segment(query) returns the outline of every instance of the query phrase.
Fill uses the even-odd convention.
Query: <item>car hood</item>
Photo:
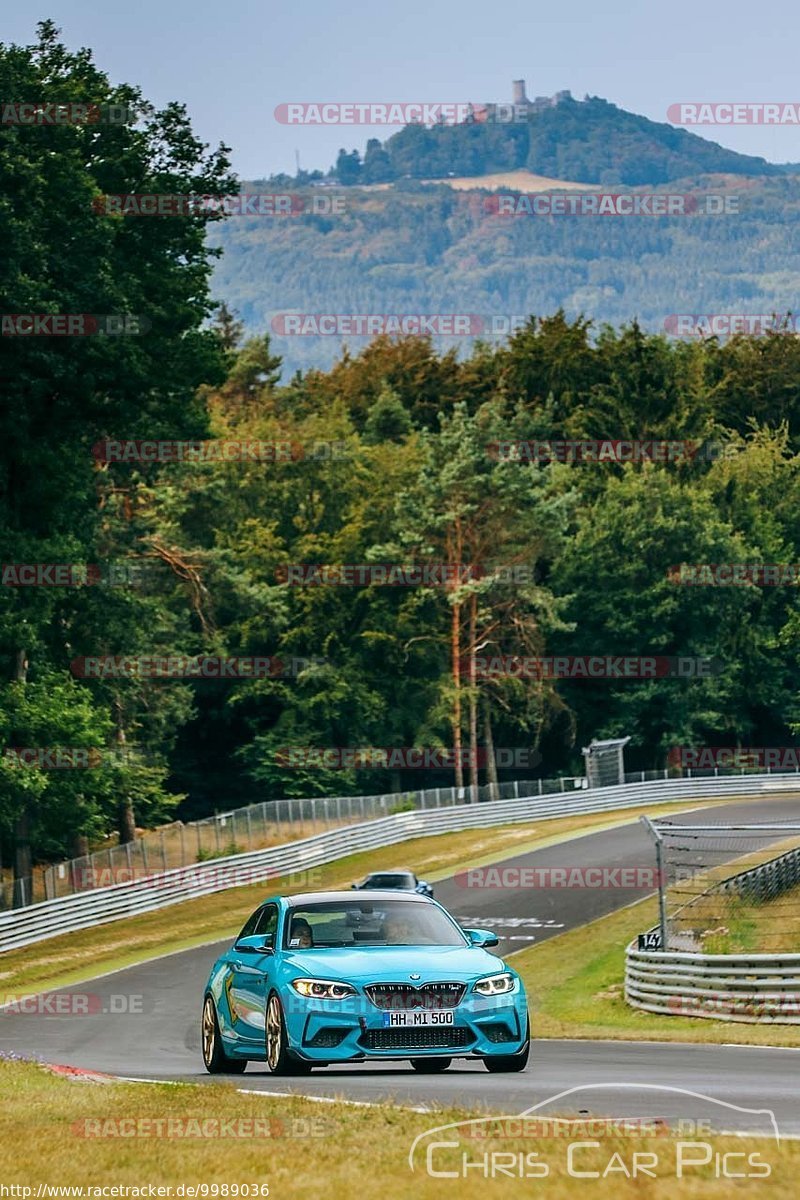
[[[424,947],[374,947],[366,948],[336,947],[287,953],[283,961],[300,975],[357,982],[404,981],[415,973],[421,977],[412,981],[416,984],[449,979],[472,980],[507,968],[500,958],[479,947]]]

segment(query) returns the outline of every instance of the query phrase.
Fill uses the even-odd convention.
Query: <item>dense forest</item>
[[[59,856],[118,827],[123,840],[139,827],[264,799],[450,784],[454,773],[290,765],[287,747],[531,747],[541,756],[538,775],[573,772],[590,738],[630,734],[629,765],[663,766],[672,745],[785,744],[799,723],[796,587],[680,586],[673,568],[680,563],[800,562],[800,341],[787,333],[677,342],[629,320],[615,328],[541,307],[507,340],[479,341],[464,355],[420,337],[379,337],[325,369],[287,375],[268,333],[248,338],[237,316],[211,296],[217,218],[206,213],[145,220],[92,211],[93,199],[108,192],[228,194],[234,188],[224,148],[212,152],[196,139],[177,104],[135,126],[0,129],[4,313],[128,313],[147,317],[147,332],[132,336],[0,337],[3,398],[0,473],[3,585],[0,589],[0,852],[26,875],[32,857]],[[85,53],[71,54],[45,24],[36,48],[0,50],[2,93],[75,102],[89,93],[111,103],[143,104],[135,88],[113,87]],[[605,655],[706,656],[718,660],[713,677],[569,681],[479,674],[475,661],[484,656]],[[674,461],[533,461],[496,454],[497,442],[555,439],[682,439],[726,453],[693,453]],[[480,564],[482,569],[447,586],[297,586],[288,580],[292,564]],[[86,660],[171,656],[267,657],[284,666],[256,678],[168,678],[87,671]],[[417,254],[446,253],[451,200],[437,192],[415,224],[397,197],[395,247],[413,236]],[[123,455],[107,444],[145,440],[263,447],[256,454]],[[94,755],[91,769],[48,769],[16,753],[30,747],[86,749]],[[69,582],[19,570],[25,564],[73,564]],[[639,232],[662,255],[672,235],[652,221]],[[278,308],[290,286],[259,280]],[[385,290],[396,267],[386,264],[380,311],[392,311]],[[685,311],[672,291],[658,301],[665,311]],[[556,224],[550,232],[566,252],[571,234]],[[306,255],[320,231],[309,217]]]

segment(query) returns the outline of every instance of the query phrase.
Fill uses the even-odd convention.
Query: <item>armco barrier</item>
[[[733,1022],[800,1024],[800,954],[717,955],[681,952],[641,951],[632,943],[626,953],[625,994],[627,1002],[633,1007],[655,1013],[679,1016],[702,1017]]]
[[[800,849],[793,849],[768,861],[733,876],[713,888],[713,892],[734,893],[749,900],[763,901],[773,899],[800,883]]]
[[[31,944],[54,936],[142,913],[246,883],[270,880],[327,863],[358,852],[397,844],[412,838],[466,829],[625,809],[640,805],[719,797],[752,796],[800,790],[800,782],[795,774],[786,776],[767,775],[643,782],[544,797],[504,800],[439,809],[404,812],[334,830],[291,843],[163,872],[157,875],[44,902],[0,914],[0,952]]]

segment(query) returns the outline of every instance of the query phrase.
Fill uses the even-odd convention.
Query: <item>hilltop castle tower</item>
[[[526,94],[526,83],[524,79],[512,81],[512,102],[516,105],[529,105],[530,103]]]
[[[526,82],[523,78],[512,82],[512,104],[519,106],[523,106],[530,112],[537,112],[547,108],[554,107],[561,102],[572,98],[570,89],[562,90],[550,97],[544,96],[538,96],[532,101],[526,96]]]
[[[503,122],[519,119],[521,112],[523,121],[529,114],[537,113],[556,106],[563,101],[572,99],[571,92],[563,89],[550,97],[539,96],[532,100],[527,97],[525,79],[512,80],[512,105],[492,103],[479,106],[480,115],[477,120],[499,120]],[[471,120],[477,119],[473,114]]]

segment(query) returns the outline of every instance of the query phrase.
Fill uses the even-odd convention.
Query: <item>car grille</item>
[[[465,1047],[474,1040],[474,1036],[468,1028],[462,1027],[402,1028],[365,1031],[359,1040],[363,1048],[371,1050],[387,1050],[449,1048]]]
[[[453,1009],[460,1003],[467,986],[459,982],[432,982],[416,987],[406,983],[390,983],[370,985],[365,988],[366,994],[375,1006],[386,1011],[429,1010]]]

